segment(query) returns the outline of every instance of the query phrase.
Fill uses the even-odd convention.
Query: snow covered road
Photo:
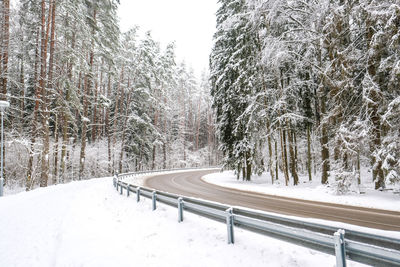
[[[226,245],[226,225],[191,214],[185,214],[185,222],[177,223],[177,210],[160,204],[156,211],[152,212],[150,200],[146,200],[136,203],[133,197],[120,196],[113,187],[111,178],[102,178],[49,187],[0,198],[0,266],[165,266],[332,266],[336,265],[334,257],[263,236],[240,230],[235,231],[236,245]],[[361,266],[360,264],[348,262],[350,266]]]

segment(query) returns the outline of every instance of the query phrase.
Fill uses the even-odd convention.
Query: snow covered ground
[[[159,204],[157,211],[151,212],[151,201],[146,199],[137,204],[134,197],[121,196],[112,186],[112,178],[100,178],[91,180],[41,188],[30,192],[25,192],[0,198],[0,266],[173,266],[323,266],[335,266],[335,258],[331,256],[246,231],[235,229],[236,245],[227,245],[226,240],[226,225],[185,212],[184,223],[177,223],[177,209]],[[348,266],[361,266],[361,264],[348,262]]]
[[[300,181],[298,186],[289,185],[287,187],[282,180],[276,181],[272,184],[269,174],[264,174],[261,176],[254,175],[251,182],[245,182],[241,180],[237,180],[233,171],[226,171],[205,176],[203,179],[207,182],[226,187],[275,195],[318,201],[343,204],[356,206],[373,208],[389,210],[400,211],[400,195],[392,193],[394,191],[380,191],[374,190],[374,183],[368,180],[370,176],[365,169],[362,173],[363,195],[355,191],[344,195],[337,195],[332,187],[321,185],[319,178],[315,177],[313,181],[309,182],[308,177],[300,176]],[[281,180],[283,176],[281,172],[281,176]]]

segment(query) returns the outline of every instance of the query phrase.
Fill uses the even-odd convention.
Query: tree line
[[[306,175],[310,181],[319,173],[321,183],[335,183],[339,191],[347,191],[352,184],[360,184],[360,169],[364,166],[371,170],[371,178],[375,183],[375,189],[381,189],[390,184],[400,185],[400,1],[396,0],[313,0],[309,1],[295,0],[219,0],[220,7],[217,13],[217,30],[214,37],[214,45],[210,59],[213,105],[215,109],[217,134],[221,143],[220,148],[223,152],[225,166],[235,169],[238,176],[250,181],[252,174],[268,171],[273,183],[281,175],[286,184],[298,184],[300,175]]]
[[[0,98],[10,102],[11,106],[5,113],[5,173],[8,186],[25,186],[27,191],[37,186],[44,186],[92,177],[111,175],[116,171],[120,172],[150,169],[212,165],[216,162],[214,123],[209,92],[209,76],[205,71],[199,82],[192,70],[183,63],[176,63],[174,42],[163,47],[151,37],[151,32],[141,34],[138,26],[124,33],[120,32],[117,14],[118,0],[44,0],[38,1],[22,0],[11,8],[9,0],[1,2]]]

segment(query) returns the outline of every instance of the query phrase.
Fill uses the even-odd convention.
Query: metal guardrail
[[[129,198],[131,192],[136,194],[136,201],[139,202],[141,196],[152,199],[152,210],[156,210],[157,206],[157,202],[163,203],[178,208],[178,222],[182,222],[184,218],[184,211],[190,212],[221,222],[225,222],[227,226],[227,240],[229,245],[235,243],[234,232],[234,227],[240,228],[266,235],[336,256],[336,263],[338,267],[342,266],[346,266],[346,258],[365,264],[376,266],[400,266],[400,240],[393,238],[356,231],[345,229],[340,229],[330,226],[289,218],[272,215],[267,213],[234,207],[227,206],[222,204],[178,195],[155,190],[148,188],[130,184],[123,181],[120,179],[137,175],[162,172],[174,170],[162,170],[158,171],[150,171],[130,173],[115,176],[113,180],[114,187],[122,196],[124,189]]]

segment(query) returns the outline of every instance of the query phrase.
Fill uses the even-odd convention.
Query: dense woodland
[[[1,7],[0,99],[9,101],[11,106],[5,113],[5,175],[7,186],[23,186],[28,190],[35,187],[112,174],[116,171],[123,172],[136,170],[216,165],[215,133],[211,105],[209,75],[205,72],[200,82],[185,64],[176,62],[173,43],[163,47],[153,39],[150,33],[140,34],[137,27],[121,34],[117,16],[118,0],[21,0],[10,7],[10,0],[2,0]]]
[[[0,14],[0,99],[11,103],[5,114],[5,178],[8,186],[23,186],[28,190],[35,187],[135,170],[214,165],[219,163],[216,145],[222,153],[225,168],[235,169],[238,179],[250,180],[252,175],[269,172],[272,183],[280,178],[287,184],[299,184],[299,175],[336,185],[339,192],[346,192],[350,186],[360,183],[360,170],[368,167],[377,190],[391,185],[400,186],[400,0],[289,0],[219,0],[219,9],[216,14],[217,26],[210,61],[210,74],[205,73],[198,80],[190,68],[176,60],[174,43],[163,47],[148,33],[142,34],[138,26],[122,34],[117,17],[118,0],[21,0],[11,6],[9,0],[2,0]]]
[[[225,166],[236,169],[237,176],[249,181],[254,173],[269,172],[272,180],[283,179],[286,184],[298,184],[300,175],[307,175],[309,180],[318,179],[324,184],[329,183],[337,185],[338,191],[345,192],[352,185],[360,183],[360,169],[364,167],[371,169],[370,181],[374,181],[376,190],[391,185],[400,185],[400,0],[219,0],[220,6],[217,14],[217,30],[210,62],[213,103],[216,113],[216,127],[224,157]]]

